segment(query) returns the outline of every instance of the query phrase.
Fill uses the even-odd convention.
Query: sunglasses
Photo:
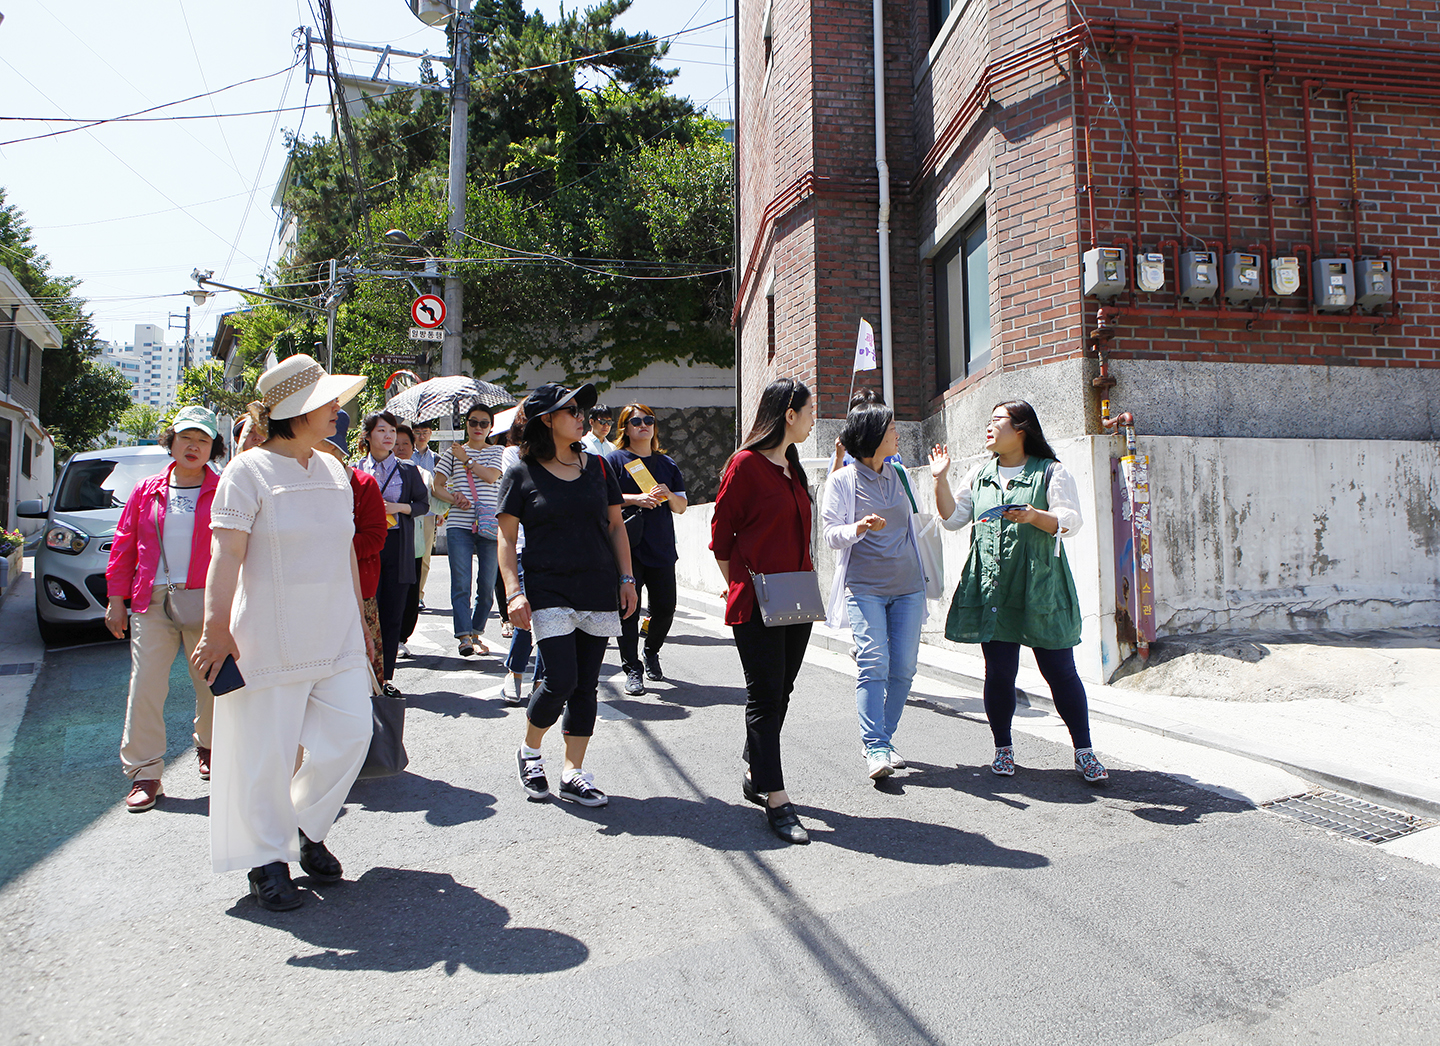
[[[557,409],[561,411],[568,413],[577,418],[584,418],[585,414],[585,409],[573,403],[571,403]]]
[[[481,428],[490,428],[492,423],[490,419],[481,417],[483,418],[475,418],[467,419],[467,426]]]
[[[654,415],[641,415],[637,414],[631,416],[628,420],[628,424],[637,427],[654,426],[657,420]]]

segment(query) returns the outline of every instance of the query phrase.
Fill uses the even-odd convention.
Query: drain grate
[[[1317,789],[1308,792],[1263,803],[1262,807],[1297,819],[1309,824],[1350,837],[1377,843],[1390,841],[1436,825],[1436,821],[1410,815],[1329,790]]]

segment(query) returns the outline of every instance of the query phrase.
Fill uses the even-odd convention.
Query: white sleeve
[[[854,487],[854,466],[846,466],[831,473],[826,483],[822,505],[823,536],[828,546],[837,550],[845,548],[858,542],[862,538],[853,519]]]
[[[239,531],[249,534],[260,507],[260,484],[258,479],[243,459],[243,455],[233,460],[221,475],[212,503],[211,512],[211,529],[226,529]]]
[[[1062,465],[1057,462],[1050,479],[1046,492],[1050,510],[1057,518],[1059,522],[1057,537],[1063,538],[1071,536],[1079,531],[1083,524],[1083,518],[1080,508],[1077,484],[1074,478]]]
[[[952,488],[955,502],[955,509],[949,517],[942,521],[942,525],[948,530],[958,530],[971,522],[973,515],[973,499],[972,490],[975,479],[984,463],[973,467],[965,476],[958,491]]]

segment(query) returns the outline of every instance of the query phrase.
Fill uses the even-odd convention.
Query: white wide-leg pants
[[[363,666],[324,679],[260,689],[248,687],[215,698],[210,809],[212,863],[215,873],[256,867],[276,861],[294,862],[300,857],[297,829],[313,841],[323,841],[339,812],[366,757],[373,732],[369,674]],[[305,747],[307,757],[298,772],[293,771],[297,745]]]

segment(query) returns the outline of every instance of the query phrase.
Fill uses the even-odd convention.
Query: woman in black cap
[[[520,780],[529,799],[544,800],[550,795],[540,747],[546,732],[564,712],[565,758],[559,797],[595,808],[609,801],[582,766],[596,718],[598,677],[609,637],[621,635],[620,616],[630,616],[638,605],[617,479],[598,457],[583,452],[578,443],[586,430],[585,411],[596,402],[596,388],[588,383],[573,391],[549,382],[536,388],[524,403],[525,424],[519,445],[520,463],[510,466],[502,479],[497,512],[500,532],[499,569],[505,583],[507,615],[516,627],[530,630],[546,664],[544,678],[530,695],[525,741],[516,753]],[[523,589],[517,569],[516,541],[521,524],[525,529]]]

